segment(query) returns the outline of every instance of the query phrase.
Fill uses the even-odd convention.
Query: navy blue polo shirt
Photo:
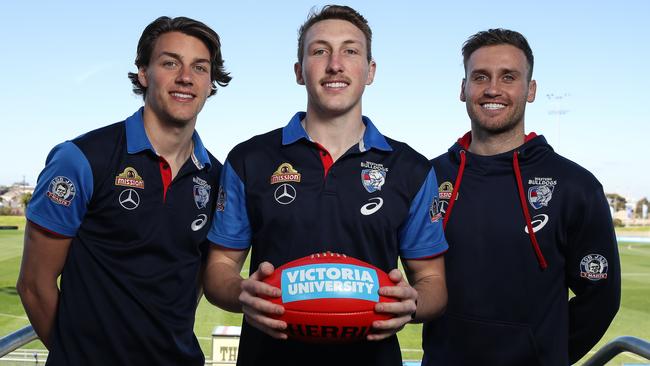
[[[286,127],[253,138],[235,147],[228,156],[222,174],[214,223],[207,238],[212,242],[229,249],[242,250],[252,247],[250,273],[256,270],[261,261],[269,261],[276,267],[295,259],[314,253],[329,251],[341,253],[369,262],[387,272],[397,267],[397,258],[416,259],[442,254],[448,247],[443,234],[438,206],[438,193],[435,174],[428,160],[405,144],[383,136],[366,116],[362,118],[366,128],[363,139],[334,163],[325,148],[310,139],[301,124],[306,113],[296,113]],[[237,360],[240,365],[304,363],[307,358],[311,364],[315,353],[324,364],[341,364],[341,360],[376,365],[401,365],[400,349],[395,336],[381,342],[363,342],[352,345],[325,346],[300,344],[292,341],[277,341],[250,327],[245,321]]]
[[[193,135],[194,149],[190,157],[172,181],[170,167],[154,150],[146,134],[141,109],[124,121],[104,127],[58,145],[50,152],[27,211],[27,218],[42,228],[72,239],[61,277],[61,292],[47,365],[203,365],[204,359],[193,330],[200,267],[205,256],[206,238],[214,206],[221,165],[204,147],[197,133]]]

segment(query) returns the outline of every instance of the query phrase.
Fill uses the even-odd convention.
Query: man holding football
[[[308,96],[307,111],[296,113],[285,127],[253,138],[235,147],[229,154],[222,174],[214,223],[209,235],[212,244],[204,277],[205,295],[211,302],[227,310],[245,313],[238,358],[238,365],[281,364],[334,364],[401,365],[401,354],[395,334],[409,322],[432,319],[443,311],[446,303],[443,253],[447,250],[440,219],[435,174],[427,160],[405,144],[383,136],[369,119],[362,115],[362,97],[365,87],[373,82],[376,66],[371,54],[371,31],[366,20],[355,10],[346,6],[330,5],[311,15],[299,30],[298,61],[294,67],[297,84],[305,86]],[[282,291],[263,282],[278,267],[297,258],[328,251],[353,257],[371,264],[388,273],[395,285],[379,288],[379,295],[395,298],[398,302],[377,304],[374,311],[393,315],[392,319],[374,322],[366,340],[357,343],[332,345],[300,343],[288,338],[286,322],[271,318],[284,313],[284,307],[262,298],[280,296]],[[251,247],[251,276],[245,280],[240,276],[240,270]],[[401,256],[408,282],[396,268]]]

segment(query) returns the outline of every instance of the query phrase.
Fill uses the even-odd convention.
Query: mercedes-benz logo
[[[119,198],[119,202],[122,207],[128,210],[133,210],[138,207],[140,202],[140,198],[137,192],[133,189],[126,189],[120,193]]]
[[[274,197],[277,202],[283,205],[286,205],[291,203],[295,200],[296,196],[296,191],[294,187],[289,184],[285,183],[277,187],[274,193]]]

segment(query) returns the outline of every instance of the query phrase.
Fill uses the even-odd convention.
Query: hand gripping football
[[[395,286],[394,282],[380,269],[363,261],[340,254],[327,252],[304,257],[285,264],[277,268],[272,275],[264,279],[265,282],[282,290],[282,296],[277,298],[266,298],[271,302],[285,306],[285,313],[274,318],[287,322],[286,334],[292,339],[315,343],[345,343],[364,339],[371,329],[374,320],[386,320],[392,318],[391,314],[378,313],[373,310],[377,302],[396,302],[396,299],[379,295],[377,290],[382,286]]]

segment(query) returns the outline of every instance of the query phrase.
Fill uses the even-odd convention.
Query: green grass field
[[[650,340],[650,244],[632,243],[621,243],[619,247],[621,256],[623,288],[621,308],[611,327],[601,341],[594,349],[597,350],[610,340],[622,335],[630,335]],[[20,230],[0,230],[0,337],[29,324],[16,291],[15,286],[22,253],[22,245],[24,225],[24,217],[0,216],[0,225],[18,225]],[[211,336],[213,328],[218,325],[241,325],[241,315],[228,313],[216,308],[203,299],[197,309],[195,331],[207,359],[211,358]],[[421,325],[408,325],[399,335],[405,361],[421,359],[420,335]],[[639,357],[625,353],[616,357],[609,365],[621,365],[625,363],[650,363],[650,362]],[[40,342],[36,341],[23,348],[45,348]]]

